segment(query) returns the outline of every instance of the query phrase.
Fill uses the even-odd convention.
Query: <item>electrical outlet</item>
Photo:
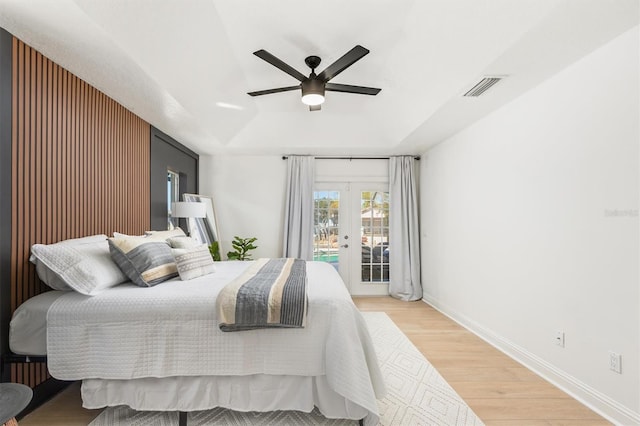
[[[621,374],[621,355],[611,351],[609,351],[609,369],[619,374]]]
[[[565,345],[565,335],[564,331],[559,330],[556,332],[556,336],[555,341],[557,346],[564,347]]]

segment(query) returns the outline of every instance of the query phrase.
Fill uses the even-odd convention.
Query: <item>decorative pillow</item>
[[[166,241],[145,237],[109,238],[109,248],[113,259],[123,272],[137,285],[143,287],[150,287],[177,276],[178,274],[175,261],[170,247]]]
[[[131,235],[125,234],[118,232],[113,232],[113,237],[116,238],[122,238],[143,237],[146,235]]]
[[[64,241],[60,243],[48,245],[36,244],[32,246],[32,260],[36,265],[36,270],[41,280],[51,287],[58,290],[73,290],[86,295],[94,295],[106,289],[127,281],[126,277],[111,258],[106,236],[101,236],[105,238],[83,243]]]
[[[151,236],[155,238],[162,239],[168,239],[172,237],[181,237],[179,236],[185,237],[186,235],[182,229],[178,227],[172,230],[160,231],[145,231],[145,236]]]
[[[188,249],[196,247],[200,245],[200,243],[194,239],[190,237],[184,236],[179,237],[172,237],[167,239],[167,241],[173,249]]]
[[[185,253],[177,255],[175,258],[178,270],[181,280],[188,280],[215,272],[216,269],[211,255],[206,244],[189,249],[185,249]]]

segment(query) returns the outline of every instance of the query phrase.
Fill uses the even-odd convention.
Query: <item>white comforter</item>
[[[370,412],[366,423],[376,423],[378,410],[375,397],[382,397],[385,390],[374,349],[363,318],[353,303],[339,275],[328,263],[307,262],[309,308],[306,329],[270,329],[225,333],[219,330],[215,310],[215,298],[221,288],[245,269],[250,262],[218,262],[216,273],[189,281],[172,280],[150,288],[141,288],[127,283],[92,297],[73,292],[59,298],[49,309],[47,320],[47,345],[49,370],[53,377],[63,380],[96,379],[133,379],[149,377],[200,376],[243,376],[255,374],[325,377],[328,384],[338,394]]]

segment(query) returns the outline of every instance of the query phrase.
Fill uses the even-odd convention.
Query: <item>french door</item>
[[[317,183],[314,193],[314,260],[329,262],[337,269],[352,295],[388,295],[389,269],[389,208],[388,185],[383,183],[345,182],[332,182],[330,183]]]

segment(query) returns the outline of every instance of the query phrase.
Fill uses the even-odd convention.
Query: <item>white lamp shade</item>
[[[172,204],[171,216],[181,218],[202,218],[206,217],[206,204],[199,202],[176,202]]]

